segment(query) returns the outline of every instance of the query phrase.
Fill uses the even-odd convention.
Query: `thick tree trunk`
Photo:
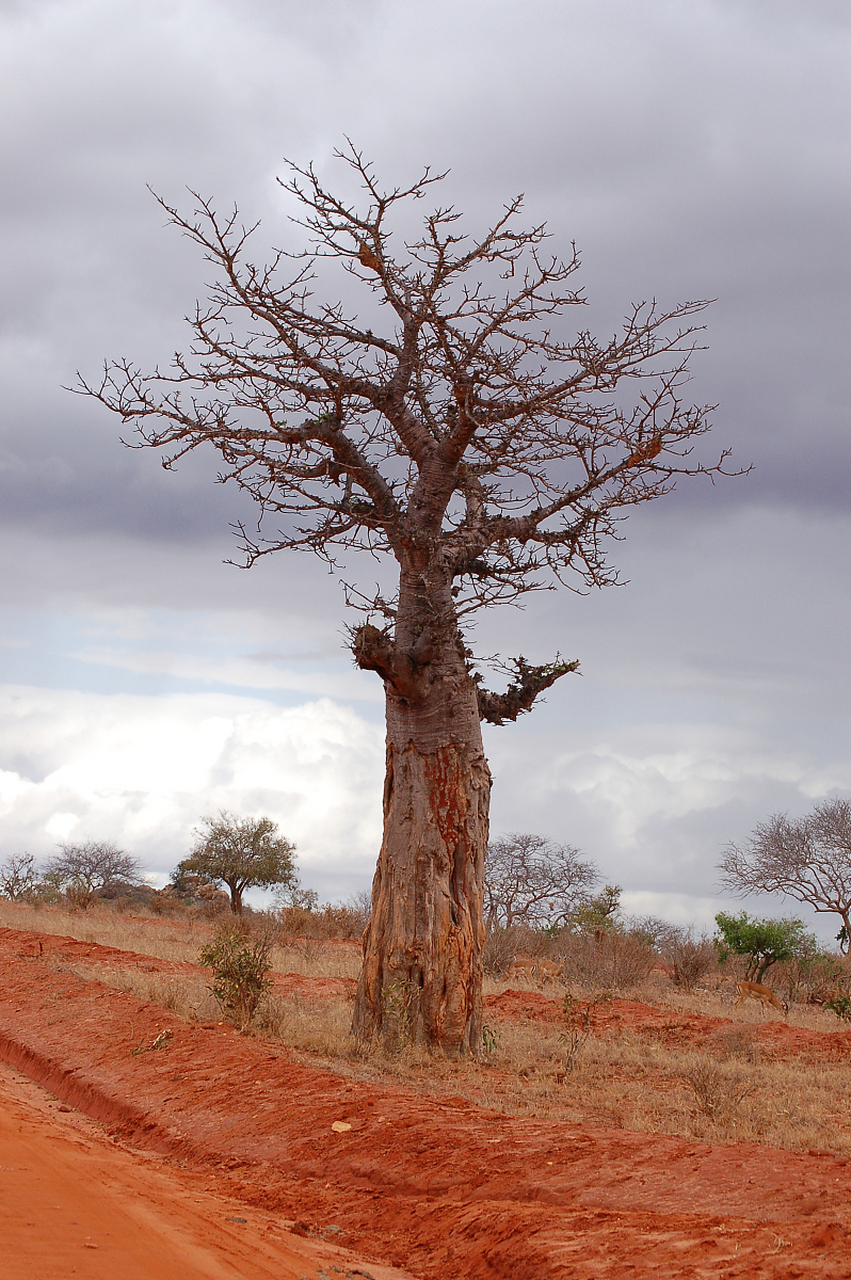
[[[382,1041],[391,1048],[411,1043],[451,1055],[478,1054],[481,1046],[482,953],[484,944],[483,885],[491,778],[483,750],[476,688],[468,672],[453,616],[450,636],[443,635],[421,666],[409,657],[417,648],[401,646],[374,629],[363,628],[356,651],[360,664],[382,672],[387,696],[387,766],[384,799],[384,835],[373,885],[371,918],[364,936],[364,959],[354,1010],[353,1031],[360,1042]]]
[[[384,837],[373,886],[372,914],[364,939],[364,958],[355,1007],[354,1032],[361,1041],[379,1038],[396,1048],[408,1041],[450,1054],[477,1054],[482,1043],[481,992],[484,933],[482,906],[484,853],[487,845],[490,774],[483,752],[472,753],[466,744],[452,744],[424,753],[412,742],[400,750],[391,743],[387,747],[387,770],[384,799]]]

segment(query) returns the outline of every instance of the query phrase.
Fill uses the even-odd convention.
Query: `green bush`
[[[744,957],[747,961],[746,978],[761,984],[768,969],[775,963],[788,963],[798,957],[810,957],[818,952],[818,943],[814,936],[806,933],[803,923],[797,919],[751,919],[745,911],[736,916],[720,913],[715,916],[718,933],[713,940],[721,965],[733,954]]]
[[[256,1013],[260,1001],[272,984],[271,979],[267,976],[271,968],[270,957],[272,938],[267,934],[261,934],[252,941],[240,926],[233,926],[220,932],[200,953],[200,964],[213,969],[214,979],[211,990],[226,1017],[241,1031],[247,1027]]]
[[[847,1021],[851,1021],[851,996],[842,992],[836,992],[824,1001],[824,1008],[830,1009],[840,1018]]]

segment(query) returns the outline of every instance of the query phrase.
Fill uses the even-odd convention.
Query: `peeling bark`
[[[482,911],[484,858],[487,842],[491,777],[483,751],[455,743],[427,752],[411,742],[401,749],[388,742],[384,808],[384,837],[373,884],[372,913],[364,938],[364,961],[356,999],[353,1029],[360,1042],[381,1039],[393,1047],[409,1042],[451,1055],[477,1055],[481,1047],[483,918]]]
[[[481,1043],[484,860],[487,847],[491,777],[483,749],[476,686],[468,670],[447,576],[431,571],[404,574],[394,634],[366,623],[353,634],[352,647],[359,665],[382,675],[386,691],[387,763],[384,796],[384,834],[373,885],[371,918],[364,936],[364,962],[356,999],[353,1030],[360,1043],[379,1040],[396,1049],[407,1041],[450,1056],[479,1054]]]

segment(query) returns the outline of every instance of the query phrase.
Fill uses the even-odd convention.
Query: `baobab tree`
[[[692,458],[693,444],[709,429],[708,409],[684,404],[682,390],[699,330],[691,323],[705,303],[633,306],[615,337],[562,336],[564,312],[585,301],[572,282],[579,264],[575,249],[563,260],[546,253],[547,228],[521,224],[522,198],[512,199],[484,235],[465,236],[453,207],[434,208],[411,238],[400,238],[398,219],[447,175],[424,171],[411,186],[382,189],[371,166],[351,144],[337,155],[354,173],[360,194],[351,201],[329,190],[313,167],[292,166],[284,187],[299,203],[297,242],[258,267],[247,254],[253,228],[196,194],[190,216],[160,201],[172,222],[199,246],[217,273],[206,303],[195,308],[191,351],[176,355],[168,372],[145,373],[127,359],[107,364],[101,382],[80,385],[137,430],[129,443],[161,449],[166,467],[202,445],[212,445],[225,463],[219,479],[237,484],[257,503],[257,531],[238,526],[247,566],[280,549],[309,549],[330,563],[352,548],[395,562],[397,587],[368,594],[347,583],[346,603],[364,610],[349,636],[356,663],[382,677],[386,695],[387,742],[384,823],[353,1023],[359,1040],[397,1034],[400,1002],[412,1040],[451,1055],[480,1050],[483,883],[491,778],[482,745],[481,720],[500,725],[530,710],[541,693],[579,665],[559,655],[539,666],[519,656],[506,661],[507,689],[490,691],[468,643],[466,627],[472,614],[546,586],[601,587],[618,579],[605,554],[625,511],[668,493],[677,476],[723,472],[726,453],[710,464]],[[349,275],[339,296],[362,290],[358,309],[314,296],[328,287],[328,260]]]

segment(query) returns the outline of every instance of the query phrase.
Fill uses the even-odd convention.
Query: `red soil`
[[[294,1280],[330,1274],[409,1280],[409,1273],[376,1267],[335,1246],[291,1235],[276,1217],[211,1192],[200,1175],[178,1171],[139,1153],[131,1153],[106,1140],[100,1128],[6,1066],[0,1068],[0,1228],[4,1247],[0,1271],[5,1280],[64,1280],[76,1275],[89,1280],[216,1280]]]
[[[753,1144],[720,1145],[557,1123],[510,1119],[458,1098],[427,1099],[409,1090],[359,1081],[297,1061],[291,1054],[219,1026],[190,1025],[151,1004],[55,968],[59,955],[88,963],[138,963],[167,973],[168,962],[33,933],[0,930],[4,979],[0,1009],[0,1057],[105,1127],[119,1145],[158,1153],[196,1176],[212,1192],[250,1206],[240,1215],[278,1228],[288,1222],[310,1240],[327,1240],[423,1277],[527,1280],[609,1277],[846,1277],[851,1274],[850,1163],[825,1152],[797,1155]],[[600,1012],[599,1025],[641,1025],[666,1038],[704,1035],[725,1025],[724,1019],[706,1019],[617,1000]],[[777,1022],[760,1029],[780,1053],[848,1054],[850,1033],[818,1036]],[[494,1015],[559,1018],[559,1003],[535,992],[505,992],[487,1002]],[[172,1190],[155,1191],[139,1163],[140,1195],[160,1197],[163,1219],[173,1212]],[[246,1279],[268,1273],[246,1258],[241,1273]],[[150,1048],[164,1030],[172,1033],[163,1049]],[[342,1273],[358,1274],[352,1264],[336,1263]],[[130,1170],[127,1196],[136,1197]],[[377,1277],[373,1263],[357,1265]]]

